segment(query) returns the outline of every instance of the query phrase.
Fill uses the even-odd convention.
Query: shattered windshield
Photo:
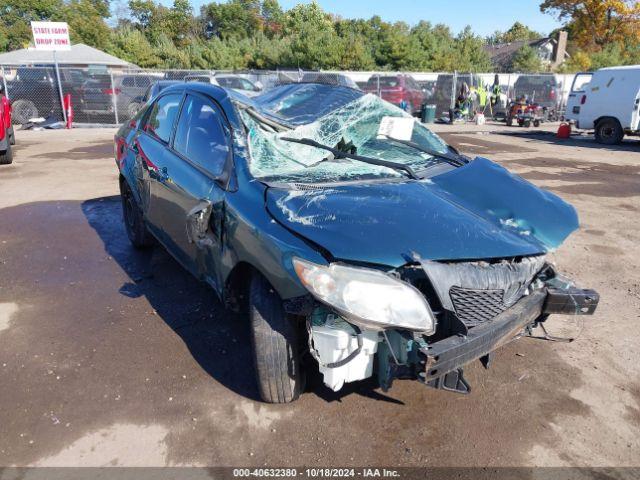
[[[348,158],[337,158],[327,150],[290,141],[294,139],[311,140],[325,146],[361,156],[407,165],[417,172],[444,163],[442,159],[420,150],[424,149],[443,154],[449,153],[448,147],[442,140],[404,111],[377,97],[347,88],[323,85],[294,84],[279,88],[280,94],[271,93],[257,101],[262,113],[269,114],[269,118],[279,118],[294,128],[278,131],[244,109],[240,113],[248,131],[248,141],[251,155],[250,168],[252,175],[264,181],[314,183],[383,178],[395,178],[404,176],[402,172],[392,168],[375,165]]]

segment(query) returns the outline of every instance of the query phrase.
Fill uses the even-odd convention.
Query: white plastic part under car
[[[314,347],[319,357],[320,368],[325,384],[334,391],[340,390],[345,383],[362,380],[372,375],[374,359],[379,340],[379,331],[362,329],[362,349],[355,357],[342,366],[331,368],[327,366],[345,359],[358,349],[357,335],[350,325],[338,317],[329,316],[326,323],[320,326],[314,325],[311,329]]]

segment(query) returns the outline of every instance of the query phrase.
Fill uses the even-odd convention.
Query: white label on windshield
[[[378,136],[384,137],[385,136],[399,140],[410,141],[412,137],[413,128],[415,119],[408,117],[400,117],[384,116],[381,121],[378,132]]]

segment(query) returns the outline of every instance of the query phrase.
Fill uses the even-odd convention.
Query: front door
[[[167,149],[166,162],[166,179],[163,185],[164,208],[161,217],[162,228],[168,238],[172,252],[193,274],[219,288],[219,265],[222,248],[222,227],[224,208],[225,185],[221,179],[230,162],[231,148],[230,129],[220,108],[212,99],[195,93],[188,93],[184,100],[171,148]]]
[[[182,93],[172,93],[158,98],[151,108],[142,128],[132,143],[132,149],[135,156],[135,170],[141,196],[140,202],[146,222],[155,235],[164,243],[165,239],[165,233],[162,227],[162,212],[166,208],[164,192],[167,179],[167,149],[169,145],[183,95]]]

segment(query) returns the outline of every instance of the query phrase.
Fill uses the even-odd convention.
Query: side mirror
[[[261,81],[256,81],[254,84],[254,90],[257,91],[262,91],[264,87]]]

